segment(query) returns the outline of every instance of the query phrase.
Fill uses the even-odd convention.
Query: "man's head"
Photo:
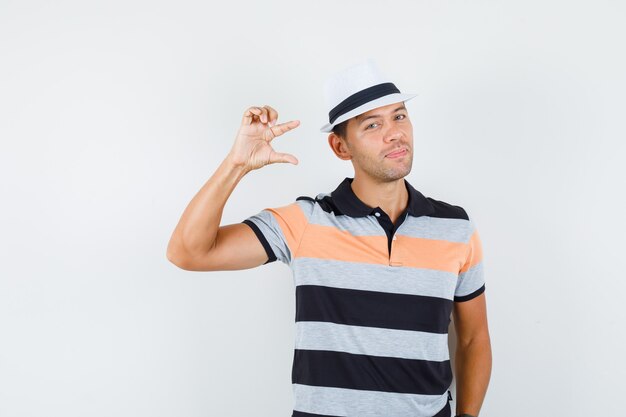
[[[397,102],[372,109],[349,119],[333,127],[333,131],[328,135],[328,141],[334,153],[342,160],[351,160],[355,170],[355,175],[364,175],[381,182],[388,182],[403,178],[411,172],[413,157],[413,128],[404,102]],[[400,149],[405,149],[406,153],[395,158],[389,154]]]

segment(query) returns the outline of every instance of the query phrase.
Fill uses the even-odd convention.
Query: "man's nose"
[[[401,138],[403,133],[400,129],[394,126],[390,126],[384,133],[384,135],[385,141],[396,140],[402,139]]]

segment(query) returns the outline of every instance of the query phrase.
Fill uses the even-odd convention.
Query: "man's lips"
[[[397,150],[395,151],[386,155],[386,157],[388,157],[392,158],[402,156],[408,152],[406,148],[401,148],[403,149]]]

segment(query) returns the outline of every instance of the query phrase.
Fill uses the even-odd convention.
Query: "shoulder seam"
[[[462,211],[468,220],[469,220],[469,216],[466,210],[461,206],[455,206],[457,207]]]
[[[435,208],[435,212],[431,216],[438,217],[453,218],[467,221],[469,220],[469,216],[466,210],[462,206],[453,204],[442,200],[438,200],[431,197],[427,197],[427,199],[431,205]],[[443,210],[443,212],[447,214],[441,214]],[[436,213],[440,213],[439,215]]]
[[[300,196],[296,198],[296,201],[302,200],[306,200],[315,202],[316,200],[314,198],[307,196]]]
[[[295,250],[292,255],[291,259],[291,263],[294,263],[293,262],[296,257],[298,252],[301,245],[301,243],[310,223],[310,218],[315,208],[315,205],[316,199],[306,196],[301,196],[296,198],[296,201],[301,200],[305,200],[314,202],[311,212],[309,216],[307,216],[305,212],[304,214],[306,219],[306,224],[298,242],[297,248]]]

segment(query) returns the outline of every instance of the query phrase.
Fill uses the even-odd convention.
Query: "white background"
[[[322,84],[331,73],[371,56],[403,92],[420,94],[406,103],[414,126],[415,162],[407,180],[427,196],[463,206],[475,219],[483,242],[494,369],[480,416],[610,416],[623,413],[625,290],[624,284],[626,91],[625,25],[626,5],[617,1],[341,1],[189,2],[140,1],[0,1],[0,416],[290,416],[292,407],[291,374],[295,310],[291,270],[279,262],[243,271],[187,272],[166,261],[167,242],[186,205],[215,170],[231,146],[246,107],[268,104],[279,110],[279,122],[298,119],[302,125],[274,141],[275,149],[294,154],[301,164],[273,164],[244,177],[225,206],[222,224],[239,222],[262,209],[289,204],[299,196],[332,191],[342,179],[353,174],[351,163],[334,157],[320,128],[327,120]]]

